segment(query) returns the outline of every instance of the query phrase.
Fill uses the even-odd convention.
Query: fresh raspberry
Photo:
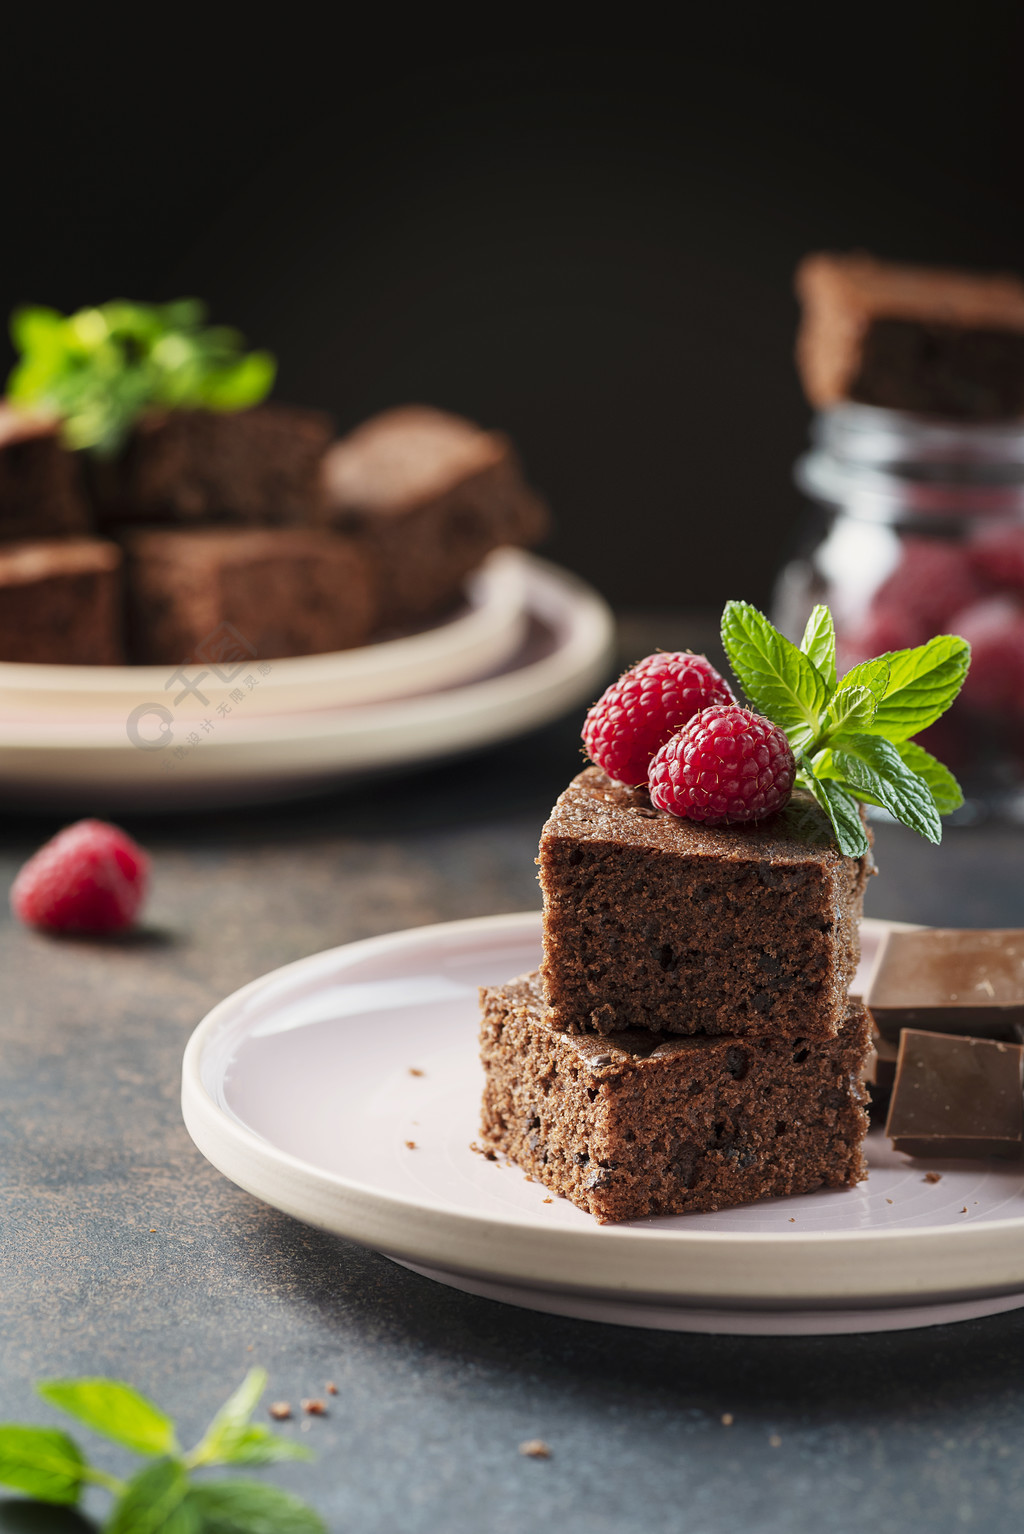
[[[587,714],[582,736],[589,757],[614,780],[633,786],[646,783],[650,762],[656,751],[701,709],[736,702],[730,687],[703,655],[662,652],[645,658],[611,685]]]
[[[791,795],[796,769],[794,757],[785,733],[768,719],[740,706],[716,706],[703,711],[661,747],[651,763],[649,779],[651,800],[658,808],[692,820],[716,823],[760,820],[782,808]]]
[[[1008,596],[995,596],[980,602],[954,616],[950,629],[971,643],[971,661],[962,692],[963,703],[972,708],[1005,716],[1024,717],[1024,604]]]
[[[52,931],[100,933],[119,931],[132,925],[146,896],[150,861],[140,847],[116,826],[88,818],[65,828],[35,853],[18,873],[11,891],[11,905],[15,915],[26,924]]]

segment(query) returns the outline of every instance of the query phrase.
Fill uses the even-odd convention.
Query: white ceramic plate
[[[466,582],[466,604],[447,620],[414,634],[334,653],[281,659],[238,654],[248,672],[262,659],[271,662],[248,702],[247,715],[291,713],[377,702],[458,685],[497,669],[521,646],[527,622],[526,593],[529,556],[516,549],[496,550]],[[88,716],[93,723],[104,721],[117,736],[123,738],[127,714],[154,699],[169,703],[182,688],[181,681],[170,684],[173,666],[73,666],[0,663],[0,716],[7,730],[48,721],[66,722]],[[214,712],[236,684],[235,663],[221,668],[227,679],[206,668],[202,690]],[[200,714],[197,698],[188,696],[189,714]],[[197,677],[203,666],[188,665],[186,677]]]
[[[532,913],[452,923],[389,935],[316,955],[257,980],[216,1007],[193,1034],[184,1059],[182,1111],[193,1139],[215,1166],[258,1198],[300,1219],[380,1250],[447,1282],[536,1308],[641,1324],[747,1331],[877,1329],[987,1313],[1024,1301],[1024,1165],[974,1162],[921,1164],[893,1154],[877,1136],[869,1143],[870,1180],[859,1188],[768,1201],[715,1214],[663,1217],[604,1227],[521,1174],[472,1152],[482,1078],[477,1058],[477,988],[536,967],[540,951],[540,916]],[[864,922],[865,963],[870,963],[885,923]],[[942,1173],[938,1184],[924,1181],[931,1168]]]
[[[591,698],[605,677],[613,649],[613,619],[605,602],[581,580],[533,556],[509,555],[521,581],[522,636],[513,654],[472,681],[426,688],[412,696],[346,707],[271,711],[256,704],[258,691],[284,662],[275,662],[266,677],[255,667],[235,680],[225,714],[190,697],[175,706],[166,744],[158,749],[142,749],[128,737],[125,715],[60,714],[13,718],[0,713],[0,783],[8,800],[157,808],[263,799],[306,791],[367,773],[443,759],[514,737]],[[433,644],[435,631],[397,645]]]

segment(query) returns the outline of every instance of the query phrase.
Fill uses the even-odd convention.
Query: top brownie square
[[[831,1038],[841,1027],[849,984],[859,959],[858,928],[866,879],[875,868],[870,854],[858,860],[840,854],[829,823],[810,796],[798,790],[781,813],[760,823],[711,827],[654,810],[645,789],[626,789],[592,766],[579,775],[559,799],[541,835],[539,864],[544,900],[544,954],[541,976],[553,1026],[575,1033],[610,1033],[636,1027],[683,1034],[783,1034]]]

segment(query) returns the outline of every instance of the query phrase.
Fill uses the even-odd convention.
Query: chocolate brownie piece
[[[637,1026],[673,1033],[835,1035],[842,1020],[848,986],[859,959],[859,922],[866,879],[874,867],[870,854],[858,860],[840,854],[828,820],[808,794],[798,790],[783,811],[765,821],[729,826],[706,826],[653,809],[646,789],[619,786],[597,767],[589,767],[563,792],[541,834],[539,865],[544,899],[544,957],[541,972],[555,1026],[576,1033],[610,1033]]]
[[[653,1215],[716,1210],[764,1198],[853,1185],[867,1176],[861,1146],[868,1125],[862,1072],[869,1047],[869,1021],[861,1004],[849,1003],[837,1038],[824,1040],[801,1036],[686,1038],[637,1029],[599,1038],[571,1036],[552,1028],[537,974],[482,991],[481,1054],[486,1076],[481,1133],[485,1145],[510,1157],[518,1166],[604,1223]]]
[[[89,521],[76,458],[61,442],[59,423],[52,418],[21,411],[0,402],[0,539],[11,540],[88,533]]]
[[[374,612],[371,576],[361,553],[342,537],[320,529],[138,529],[125,534],[129,590],[129,634],[132,657],[136,662],[175,665],[192,656],[217,659],[207,642],[217,646],[224,630],[243,654],[272,658],[337,651],[363,643],[372,629]]]
[[[1014,276],[977,274],[883,263],[865,254],[808,256],[797,269],[796,288],[804,309],[797,344],[797,362],[806,393],[812,405],[823,409],[844,400],[944,417],[976,420],[1012,418],[1024,415],[1024,284]]]
[[[458,602],[465,577],[494,549],[502,545],[533,545],[547,532],[547,508],[525,482],[515,451],[506,437],[439,410],[413,406],[390,410],[368,421],[331,447],[324,464],[324,514],[331,525],[359,539],[373,560],[379,581],[380,623],[383,629],[407,627],[443,613]]]
[[[115,665],[124,661],[121,639],[121,552],[116,544],[90,537],[28,541],[0,546],[0,661],[66,664]]]
[[[234,522],[279,525],[304,523],[313,518],[319,500],[321,460],[332,436],[330,418],[318,412],[268,404],[237,412],[186,410],[147,415],[138,423],[121,457],[112,462],[90,461],[91,483],[101,525],[112,528],[122,524]]]

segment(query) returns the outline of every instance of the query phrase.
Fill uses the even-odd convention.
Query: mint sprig
[[[106,457],[119,453],[136,421],[146,410],[199,408],[230,412],[253,406],[266,397],[274,381],[276,364],[269,352],[243,352],[244,338],[232,328],[206,325],[206,308],[197,300],[188,299],[160,305],[117,300],[67,316],[47,307],[31,306],[14,311],[10,333],[21,358],[7,380],[7,395],[14,404],[58,414],[68,446]]]
[[[103,1528],[104,1534],[268,1534],[327,1534],[322,1520],[306,1503],[279,1488],[249,1480],[194,1481],[193,1473],[212,1466],[255,1465],[313,1458],[306,1447],[249,1421],[268,1380],[265,1371],[254,1368],[216,1415],[198,1444],[186,1453],[179,1448],[174,1423],[158,1407],[123,1382],[94,1378],[43,1382],[38,1394],[99,1434],[148,1458],[146,1466],[127,1482],[90,1463],[74,1440],[60,1429],[19,1425],[0,1425],[0,1483],[50,1506],[77,1507],[87,1485],[103,1487],[115,1500]]]
[[[918,647],[889,653],[858,665],[837,681],[834,625],[827,607],[818,605],[811,614],[799,648],[780,634],[763,614],[746,602],[727,602],[722,619],[722,640],[731,665],[753,708],[773,720],[787,734],[798,763],[797,783],[809,790],[830,819],[842,852],[861,857],[868,849],[857,801],[882,807],[898,820],[936,844],[942,839],[941,819],[963,804],[963,795],[953,775],[911,737],[933,724],[956,699],[968,670],[971,647],[959,636],[941,635]]]

